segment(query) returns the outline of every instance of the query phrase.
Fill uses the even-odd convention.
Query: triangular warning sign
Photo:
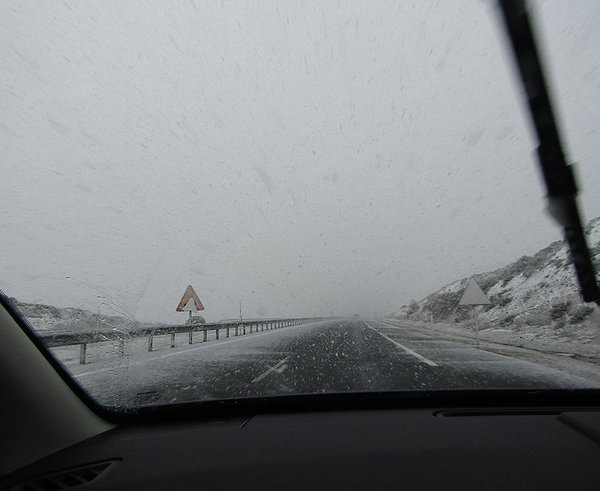
[[[474,279],[470,278],[466,288],[459,302],[459,305],[487,305],[491,304],[489,299],[481,289]]]
[[[205,309],[201,301],[191,285],[188,285],[176,309],[177,313],[178,312],[197,310],[203,310]]]

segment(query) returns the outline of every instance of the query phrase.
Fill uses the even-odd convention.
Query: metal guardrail
[[[228,323],[192,324],[168,326],[142,327],[126,331],[115,330],[102,332],[89,331],[81,332],[39,333],[47,347],[55,347],[80,345],[80,364],[86,364],[87,344],[112,341],[119,341],[119,354],[124,355],[125,341],[132,338],[147,337],[148,341],[147,348],[149,352],[153,351],[153,340],[154,336],[171,335],[171,348],[175,347],[175,334],[188,333],[188,344],[193,344],[193,334],[198,331],[203,333],[202,342],[207,342],[208,331],[214,331],[217,341],[220,337],[220,333],[224,333],[225,337],[246,335],[248,333],[276,329],[320,320],[323,318],[292,318],[290,319],[270,319],[237,321]]]

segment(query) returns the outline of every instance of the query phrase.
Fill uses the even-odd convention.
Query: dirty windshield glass
[[[545,192],[534,157],[535,142],[496,5],[492,2],[148,1],[47,2],[5,1],[0,7],[0,145],[2,149],[0,189],[0,288],[70,375],[101,405],[127,407],[282,395],[493,389],[591,389],[600,387],[598,308],[580,299],[572,263],[559,229],[544,212]],[[593,263],[600,255],[599,87],[600,5],[596,2],[538,2],[531,7],[569,160],[575,162]]]

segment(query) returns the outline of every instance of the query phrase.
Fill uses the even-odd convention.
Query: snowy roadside
[[[130,365],[159,361],[164,359],[173,360],[178,356],[193,352],[201,352],[205,357],[214,351],[219,351],[223,346],[227,346],[227,351],[232,352],[231,346],[242,346],[240,353],[246,354],[252,351],[256,346],[260,347],[269,343],[271,339],[279,339],[289,336],[296,336],[298,332],[309,330],[324,324],[320,321],[262,331],[248,332],[244,335],[234,336],[233,330],[229,338],[223,333],[217,340],[215,331],[207,331],[207,342],[202,341],[201,332],[194,333],[193,344],[188,344],[188,333],[177,334],[175,338],[175,347],[171,347],[170,340],[170,335],[159,335],[154,337],[153,352],[148,352],[147,347],[147,337],[134,337],[127,340],[121,354],[117,342],[110,341],[88,344],[87,363],[83,365],[79,364],[79,345],[51,348],[52,352],[75,377],[80,377],[108,371],[126,370]]]
[[[549,328],[529,328],[518,331],[513,331],[506,329],[488,327],[480,330],[480,343],[477,348],[483,350],[532,362],[600,383],[600,338],[598,330],[588,327],[579,331],[574,327],[570,331],[558,332]],[[476,346],[476,337],[474,331],[456,324],[436,323],[426,323],[388,318],[385,322],[400,327],[404,326],[414,328],[419,328],[437,338]]]

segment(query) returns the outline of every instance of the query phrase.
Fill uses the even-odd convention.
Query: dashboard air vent
[[[110,461],[98,462],[84,466],[68,469],[60,472],[42,476],[21,483],[12,488],[11,491],[60,491],[70,489],[87,484],[97,479],[101,476],[113,465],[118,461],[112,460]]]

